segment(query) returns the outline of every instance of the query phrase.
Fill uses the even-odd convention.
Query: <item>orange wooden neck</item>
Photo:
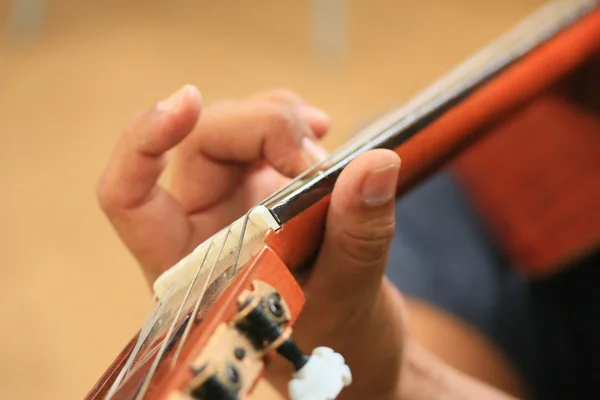
[[[486,139],[473,147],[455,164],[455,168],[475,207],[481,214],[493,235],[518,268],[529,275],[547,274],[573,262],[597,249],[600,244],[600,119],[556,94],[552,93],[540,97],[492,131]]]
[[[527,241],[521,245],[529,250],[517,249],[512,244],[524,239],[529,226],[534,224],[541,233],[554,224],[553,219],[578,218],[592,211],[586,208],[578,217],[574,212],[561,214],[560,209],[593,204],[595,197],[575,202],[556,200],[555,215],[547,221],[541,220],[515,219],[510,224],[516,231],[506,235],[493,217],[503,206],[507,209],[516,204],[526,205],[526,198],[535,194],[508,186],[503,189],[506,194],[502,203],[486,205],[485,201],[491,194],[490,189],[500,184],[491,180],[490,168],[500,169],[509,159],[498,157],[495,165],[483,166],[497,150],[476,145],[480,139],[501,129],[514,115],[519,115],[536,99],[569,76],[576,75],[600,50],[600,8],[543,45],[422,131],[395,151],[402,157],[398,195],[405,193],[434,173],[447,166],[468,148],[474,146],[471,155],[482,149],[482,156],[469,156],[456,166],[463,174],[463,180],[478,207],[514,261],[527,273],[542,273],[563,263],[599,243],[593,229],[576,226],[575,221],[565,234],[555,238],[553,242],[542,235],[537,236],[538,244],[534,245]],[[287,223],[282,230],[271,235],[268,242],[290,268],[294,269],[306,262],[318,247],[323,224],[329,199],[327,197]],[[543,145],[545,128],[553,124],[540,122],[538,128],[530,126],[537,121],[529,120],[528,130],[534,129],[539,134],[523,139],[524,131],[513,135],[508,146],[523,165],[537,165],[540,161],[532,157],[531,151],[518,151]],[[577,124],[578,128],[585,128],[587,133],[571,144],[572,147],[597,148],[595,139],[590,137],[595,125],[588,115],[586,122],[577,120],[573,112],[563,109],[564,124]],[[573,180],[582,175],[582,167],[577,167],[569,174]],[[554,130],[548,133],[548,139],[565,135]],[[582,181],[592,187],[590,172]],[[523,211],[505,218],[528,214]],[[546,163],[546,167],[560,167],[559,165]],[[593,158],[595,153],[589,153],[586,159]],[[488,171],[484,174],[477,174],[478,170]],[[556,191],[568,188],[556,186]],[[554,253],[550,248],[562,248]],[[568,238],[569,244],[559,242]],[[586,195],[573,193],[579,198]],[[522,228],[524,233],[515,233]],[[580,186],[573,181],[573,187]],[[519,137],[525,141],[521,145]]]

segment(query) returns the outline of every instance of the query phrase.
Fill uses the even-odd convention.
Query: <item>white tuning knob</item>
[[[293,375],[293,379],[289,382],[288,389],[291,400],[334,400],[344,388],[352,383],[352,377],[350,369],[345,363],[343,356],[326,347],[317,347],[312,353],[305,365]]]

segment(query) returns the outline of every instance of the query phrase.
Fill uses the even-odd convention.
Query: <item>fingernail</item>
[[[304,137],[302,140],[302,144],[303,152],[305,156],[307,162],[310,166],[320,162],[328,157],[328,153],[324,148],[309,137]]]
[[[156,106],[156,108],[162,111],[168,111],[177,107],[188,94],[192,92],[197,90],[194,85],[185,85],[166,99],[160,102]]]
[[[362,196],[366,205],[373,206],[382,205],[389,202],[395,197],[397,185],[397,181],[400,164],[392,164],[387,166],[371,170],[366,177],[362,186]]]
[[[330,117],[326,113],[321,110],[311,106],[305,106],[302,108],[302,112],[307,119],[323,124],[330,124]]]

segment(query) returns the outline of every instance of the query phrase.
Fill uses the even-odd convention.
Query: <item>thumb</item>
[[[332,193],[326,224],[324,240],[312,274],[305,284],[305,290],[308,296],[319,297],[318,303],[325,300],[339,312],[351,311],[354,306],[361,305],[366,306],[376,297],[385,271],[389,248],[395,229],[395,209],[394,202],[400,165],[400,157],[391,150],[373,150],[360,156],[347,166],[341,174]]]

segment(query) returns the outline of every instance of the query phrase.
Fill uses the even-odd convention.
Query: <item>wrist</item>
[[[407,343],[405,350],[405,357],[402,370],[402,374],[399,380],[397,399],[408,400],[422,400],[435,398],[437,393],[444,393],[445,382],[452,373],[442,362],[435,358],[427,352],[417,343],[412,340]]]
[[[416,342],[408,341],[405,351],[405,356],[397,399],[406,400],[427,400],[447,397],[459,400],[476,400],[485,398],[487,400],[514,400],[514,398],[457,370],[440,360]]]

